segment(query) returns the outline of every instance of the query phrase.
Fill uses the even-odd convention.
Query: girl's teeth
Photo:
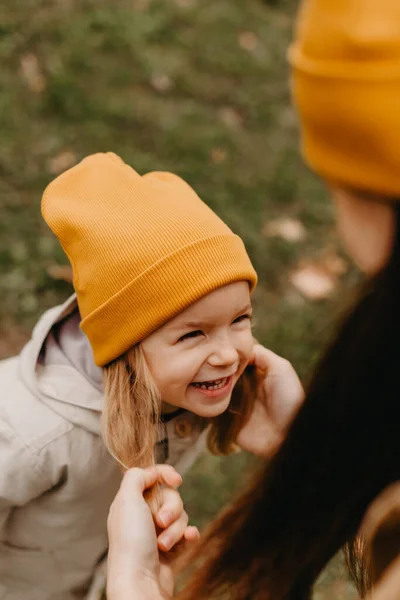
[[[216,380],[212,382],[202,383],[193,383],[194,386],[203,389],[210,389],[212,390],[219,389],[225,386],[227,382],[228,378],[226,378],[222,379]]]

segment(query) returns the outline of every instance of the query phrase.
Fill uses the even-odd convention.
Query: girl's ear
[[[211,424],[207,440],[209,449],[213,454],[220,455],[227,455],[237,451],[238,447],[236,443],[236,440],[240,431],[251,415],[257,395],[259,386],[262,381],[262,374],[258,373],[254,365],[248,365],[239,379],[234,388],[230,404],[227,410],[222,414],[210,420]]]

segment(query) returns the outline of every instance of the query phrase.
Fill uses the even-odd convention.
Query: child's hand
[[[250,362],[255,365],[258,370],[264,372],[264,379],[259,391],[259,395],[255,402],[253,412],[248,421],[238,435],[237,442],[241,448],[254,454],[265,457],[269,457],[277,450],[284,438],[288,428],[304,399],[304,391],[297,375],[291,364],[286,360],[257,343],[254,347],[253,356]]]
[[[161,465],[157,467],[167,485],[160,490],[161,497],[161,506],[154,517],[156,524],[162,531],[157,538],[158,549],[163,552],[168,552],[180,542],[189,541],[187,542],[197,541],[200,535],[197,528],[188,526],[188,515],[184,509],[182,500],[178,491],[174,488],[179,486],[183,482],[181,478],[173,468],[167,465]]]
[[[160,491],[161,497],[161,506],[155,515],[154,519],[158,529],[162,529],[161,533],[158,531],[157,544],[160,551],[160,580],[162,588],[172,594],[174,585],[174,577],[177,569],[179,569],[180,560],[189,549],[193,543],[199,539],[200,535],[197,527],[188,526],[188,515],[184,509],[182,500],[177,490],[170,487],[162,487]],[[170,486],[178,487],[182,481],[180,477],[173,468],[166,465],[161,465],[156,468],[163,472],[163,478],[165,483],[169,483]],[[176,479],[175,483],[172,482],[172,473],[168,472],[168,469],[172,470]]]

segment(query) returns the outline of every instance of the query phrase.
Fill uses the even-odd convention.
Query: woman
[[[305,600],[311,597],[314,582],[331,557],[345,544],[349,545],[350,560],[362,594],[370,587],[370,573],[362,547],[356,537],[369,505],[388,486],[400,479],[400,411],[398,374],[400,361],[400,95],[400,3],[396,0],[309,0],[304,2],[298,23],[296,41],[290,51],[294,93],[301,120],[304,153],[309,164],[326,181],[336,207],[338,228],[347,250],[367,276],[360,298],[346,319],[316,370],[305,400],[276,455],[247,492],[217,520],[203,538],[200,551],[206,558],[181,596],[186,600],[202,600],[227,589],[233,599]]]

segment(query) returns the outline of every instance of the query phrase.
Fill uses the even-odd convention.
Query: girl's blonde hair
[[[103,368],[105,387],[105,405],[103,413],[103,436],[108,449],[124,470],[133,467],[148,467],[155,463],[154,451],[161,412],[161,396],[147,365],[141,345],[139,343],[121,357],[110,363]],[[236,450],[236,439],[240,430],[249,418],[257,392],[257,375],[254,367],[248,366],[234,388],[229,408],[222,414],[209,420],[198,416],[200,428],[209,427],[208,436],[208,447],[212,453],[222,455],[230,454]]]
[[[157,425],[160,421],[161,401],[160,394],[147,366],[140,344],[135,346],[127,353],[103,367],[103,375],[105,386],[105,404],[102,417],[103,421],[102,425],[104,440],[110,452],[124,470],[134,467],[147,467],[154,464],[154,447],[156,440]]]

